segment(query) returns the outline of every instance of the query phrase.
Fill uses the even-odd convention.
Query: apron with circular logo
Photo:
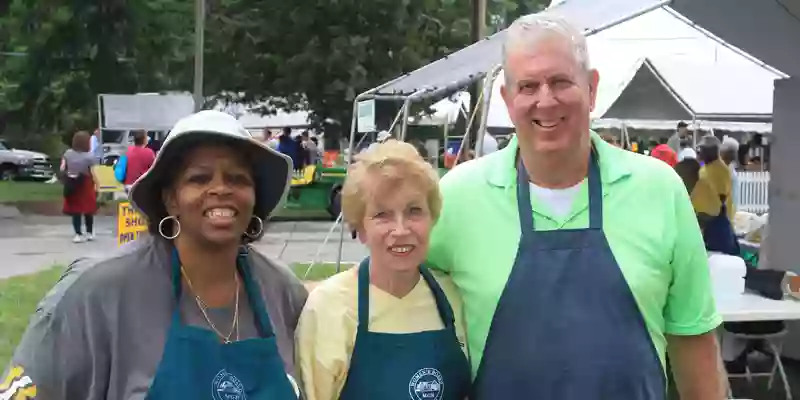
[[[221,343],[213,331],[183,324],[178,307],[174,312],[162,358],[146,399],[153,400],[195,399],[224,400],[295,400],[299,398],[299,389],[293,378],[285,372],[284,364],[278,350],[268,313],[262,299],[261,292],[253,279],[245,251],[237,258],[237,267],[242,277],[249,304],[253,310],[259,337],[226,344]],[[179,304],[182,288],[179,259],[176,250],[173,254],[172,273],[174,295]]]
[[[453,312],[444,293],[430,272],[424,267],[420,267],[421,274],[434,295],[437,308],[445,326],[442,330],[403,334],[369,332],[369,258],[360,263],[358,274],[358,328],[347,380],[340,396],[340,400],[465,400],[471,379],[468,361],[456,336]],[[415,315],[407,315],[412,320]]]

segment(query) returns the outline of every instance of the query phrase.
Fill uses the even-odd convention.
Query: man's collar
[[[594,132],[590,131],[591,138],[598,157],[603,186],[614,183],[631,174],[631,171],[623,160],[625,155],[620,153],[627,151],[609,144]],[[514,187],[516,183],[516,156],[518,149],[518,144],[517,135],[515,134],[506,147],[495,154],[496,159],[492,160],[490,164],[490,168],[487,175],[487,180],[491,185],[504,188]]]

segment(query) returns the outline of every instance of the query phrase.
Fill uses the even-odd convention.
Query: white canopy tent
[[[231,114],[239,120],[246,129],[250,130],[271,129],[287,127],[304,127],[309,126],[308,111],[296,111],[292,112],[278,111],[272,114],[262,115],[258,108],[259,106],[270,103],[267,101],[261,104],[226,103],[218,102],[214,109]]]
[[[600,84],[594,117],[600,126],[617,126],[622,119],[637,120],[637,126],[658,129],[665,123],[674,125],[677,120],[707,120],[706,127],[715,126],[720,129],[763,132],[769,125],[772,109],[772,91],[774,79],[783,78],[782,74],[747,55],[716,39],[673,11],[663,8],[658,8],[591,36],[588,40],[592,66],[600,71]],[[502,77],[502,71],[494,84],[486,126],[510,128],[512,124],[499,94]],[[469,103],[469,94],[464,92],[459,94],[457,104],[446,99],[436,104],[437,113]],[[444,119],[437,117],[426,120],[426,124],[442,124]],[[749,125],[743,121],[756,122]]]
[[[664,81],[648,59],[644,58],[623,60],[612,57],[601,67],[597,66],[601,71],[602,78],[600,82],[595,110],[592,114],[593,118],[603,118],[638,75],[646,74],[650,77],[649,81],[661,86],[654,89],[661,89],[668,98],[664,102],[671,102],[671,109],[678,109],[673,119],[690,119],[691,115],[671,89],[663,85]],[[470,94],[466,92],[459,92],[455,95],[442,100],[432,106],[435,111],[434,115],[419,120],[416,125],[440,125],[446,122],[454,123],[459,109],[467,109],[470,103]],[[500,71],[493,85],[493,90],[487,118],[486,126],[493,128],[512,128],[513,126],[506,107],[500,95],[500,88],[503,82],[503,72]],[[650,96],[654,96],[653,86],[643,87],[639,90],[647,91]],[[665,107],[660,105],[660,110]]]

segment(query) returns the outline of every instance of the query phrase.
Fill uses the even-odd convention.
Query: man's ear
[[[592,69],[589,73],[590,109],[592,111],[594,111],[596,103],[597,92],[600,78],[598,70]]]

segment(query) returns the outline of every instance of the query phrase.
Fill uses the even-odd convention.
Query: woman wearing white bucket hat
[[[132,186],[131,201],[148,219],[151,234],[122,249],[118,254],[101,260],[78,260],[43,300],[13,358],[5,391],[0,386],[0,398],[11,398],[20,393],[48,399],[298,399],[300,393],[294,379],[294,329],[308,293],[288,268],[264,257],[247,244],[263,235],[264,222],[283,200],[291,175],[289,158],[252,139],[249,134],[232,116],[214,111],[202,111],[178,122],[168,137],[152,168]]]

